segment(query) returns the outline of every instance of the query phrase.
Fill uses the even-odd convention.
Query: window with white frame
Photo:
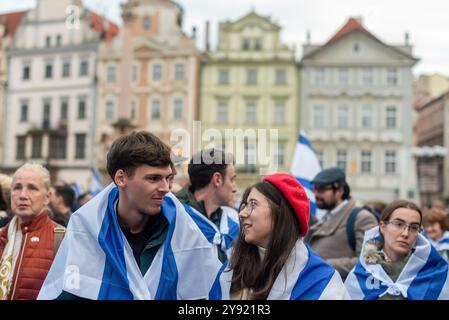
[[[217,122],[220,123],[228,123],[228,115],[229,111],[228,106],[228,102],[226,101],[219,101],[217,105]]]
[[[78,118],[79,120],[83,120],[87,118],[86,105],[87,98],[85,96],[81,96],[79,97],[78,98]]]
[[[285,143],[279,143],[278,145],[277,154],[277,158],[278,164],[279,166],[283,166],[286,164],[285,161],[285,157],[286,147]]]
[[[315,153],[319,162],[321,168],[324,168],[324,154],[323,150],[318,150],[320,149],[316,150],[315,149]]]
[[[385,173],[388,174],[395,174],[396,172],[396,152],[391,150],[385,152]]]
[[[397,110],[395,106],[388,106],[386,109],[386,128],[391,129],[397,128],[396,127],[397,123]]]
[[[152,80],[155,81],[160,81],[162,78],[162,65],[158,63],[159,64],[154,64],[152,67]]]
[[[31,67],[30,62],[24,62],[22,68],[22,80],[29,80],[31,76]]]
[[[373,69],[374,68],[363,68],[362,75],[362,82],[364,86],[372,86],[374,82]]]
[[[182,120],[183,116],[183,103],[182,99],[178,99],[180,98],[174,100],[173,113],[173,119],[176,120]]]
[[[280,100],[276,100],[278,101],[275,101],[275,107],[274,122],[280,124],[285,123],[286,113],[286,106],[285,101]]]
[[[349,83],[349,69],[347,68],[339,68],[338,71],[338,81],[339,85],[348,85]]]
[[[107,83],[114,83],[116,80],[116,69],[115,65],[109,65],[107,68],[107,74],[106,79],[107,77]]]
[[[390,86],[394,86],[398,85],[398,72],[397,68],[388,68],[387,71],[387,85]]]
[[[253,139],[245,139],[245,165],[250,167],[254,166],[257,162],[256,161],[256,141],[253,141]]]
[[[347,161],[347,151],[345,150],[337,150],[337,161],[336,166],[340,168],[344,171],[346,171]]]
[[[275,84],[278,85],[285,85],[286,83],[286,70],[284,69],[276,69],[275,80]]]
[[[155,120],[158,119],[160,119],[161,111],[161,104],[160,100],[156,99],[151,101],[151,118]]]
[[[50,48],[51,44],[51,36],[47,35],[49,36],[46,36],[45,41],[45,46],[46,48]]]
[[[371,173],[372,156],[372,152],[369,150],[362,150],[361,153],[361,172],[364,173]]]
[[[245,119],[247,124],[252,124],[256,123],[257,119],[257,114],[256,116],[257,110],[257,106],[255,101],[247,101],[246,104]]]
[[[138,82],[139,72],[139,68],[137,64],[135,64],[132,66],[131,73],[131,81],[134,83]]]
[[[321,67],[313,69],[313,84],[318,86],[319,85],[324,85],[325,83],[325,69]]]
[[[59,47],[61,46],[62,42],[62,36],[58,34],[56,37],[56,46]]]
[[[151,27],[151,22],[152,22],[150,17],[149,16],[145,16],[147,17],[144,17],[143,22],[143,27],[145,30],[149,30]]]
[[[107,100],[106,102],[105,113],[105,117],[106,121],[110,122],[114,120],[115,108],[115,104],[113,100]]]
[[[219,69],[218,74],[218,84],[221,85],[228,85],[229,83],[229,70],[227,69]]]
[[[339,106],[337,112],[337,127],[341,129],[345,129],[349,127],[348,112],[348,107],[346,106]]]
[[[79,133],[75,135],[75,159],[84,159],[86,155],[86,134],[82,133]]]
[[[175,66],[175,79],[176,81],[180,81],[184,80],[185,72],[184,63],[176,63]]]
[[[49,60],[48,59],[45,63],[45,67],[44,76],[45,79],[51,79],[53,74],[53,61]]]
[[[362,113],[362,118],[361,120],[362,124],[362,128],[364,128],[369,129],[373,127],[373,110],[371,106],[370,105],[367,105],[363,106],[361,111]]]
[[[42,127],[45,129],[49,129],[50,128],[51,114],[51,102],[52,102],[50,98],[44,98],[43,101],[43,123]]]
[[[22,100],[20,103],[20,122],[27,122],[28,120],[29,102],[28,100]]]
[[[88,70],[89,66],[88,59],[86,58],[82,58],[80,62],[80,66],[79,73],[80,76],[87,76],[88,74]]]
[[[257,69],[247,69],[247,84],[250,85],[257,85]]]
[[[67,121],[68,119],[68,115],[69,111],[68,108],[68,98],[65,97],[60,100],[60,120],[63,121]]]
[[[69,59],[65,59],[63,60],[62,71],[62,76],[63,78],[67,78],[70,77],[70,68],[71,64]]]
[[[130,119],[132,120],[135,120],[137,117],[137,102],[135,98],[134,97],[131,101],[130,115]]]
[[[315,105],[313,109],[313,124],[314,128],[321,129],[325,127],[325,117],[324,106],[319,105]]]

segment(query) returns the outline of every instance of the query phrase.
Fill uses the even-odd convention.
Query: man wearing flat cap
[[[348,220],[351,214],[356,207],[355,201],[350,195],[350,187],[346,181],[345,172],[341,169],[337,167],[326,169],[317,174],[312,181],[317,207],[327,211],[322,220],[311,227],[306,239],[314,251],[337,270],[344,280],[350,271],[356,264],[358,260],[362,246],[365,231],[377,225],[377,220],[373,214],[366,210],[361,210],[356,214],[354,225],[355,249],[352,248],[347,235],[347,228]]]

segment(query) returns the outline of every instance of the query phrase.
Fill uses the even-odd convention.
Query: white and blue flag
[[[449,251],[449,231],[445,231],[443,234],[442,238],[437,241],[435,241],[431,240],[428,236],[427,238],[429,241],[439,252],[444,251]]]
[[[220,247],[226,254],[228,259],[230,259],[233,244],[240,232],[240,222],[237,211],[231,207],[223,206],[221,207],[222,211],[222,215],[220,221],[220,229],[210,220],[194,208],[184,203],[186,210],[198,226],[210,243],[212,243]]]
[[[338,272],[324,261],[304,243],[300,238],[296,243],[294,249],[277,277],[267,298],[269,300],[344,300],[349,299],[349,297],[342,280]],[[227,262],[222,267],[209,295],[210,300],[229,300],[233,271],[227,268]]]
[[[304,188],[309,198],[310,204],[310,212],[315,215],[317,211],[315,196],[313,192],[313,187],[311,182],[316,175],[321,171],[320,163],[314,151],[310,142],[307,138],[303,130],[302,129],[299,135],[297,144],[292,162],[292,165],[290,170],[292,174],[299,182]]]
[[[367,264],[363,258],[365,255],[365,245],[367,241],[380,241],[379,226],[366,231],[364,242],[359,261],[349,274],[345,282],[345,285],[350,295],[352,300],[375,300],[387,294],[395,296],[402,296],[407,299],[412,300],[449,300],[448,266],[447,263],[423,235],[419,234],[413,251],[399,276],[395,282],[392,281],[380,264]]]
[[[72,215],[64,238],[37,299],[55,299],[64,291],[79,297],[96,300],[109,299],[117,300],[132,299],[159,299],[164,300],[187,299],[206,299],[217,273],[222,265],[217,257],[217,247],[210,244],[198,227],[186,212],[184,207],[172,193],[166,195],[161,207],[161,212],[167,219],[169,227],[165,241],[158,251],[149,269],[142,275],[131,248],[120,228],[115,208],[118,200],[118,188],[111,184]]]
[[[94,196],[101,192],[103,190],[103,186],[101,182],[101,178],[99,170],[96,168],[92,168],[92,179],[90,188],[89,192]]]

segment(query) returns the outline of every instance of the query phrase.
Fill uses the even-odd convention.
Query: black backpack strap
[[[354,229],[356,218],[358,214],[363,208],[361,207],[355,207],[351,212],[349,216],[347,221],[346,230],[348,242],[353,251],[355,251],[356,247],[355,231]]]

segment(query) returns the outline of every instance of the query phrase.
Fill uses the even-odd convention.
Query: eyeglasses
[[[273,208],[277,208],[279,207],[275,204],[272,204],[269,206],[268,207],[264,205],[259,204],[254,201],[251,200],[250,202],[242,202],[242,205],[241,203],[239,212],[240,213],[246,209],[248,213],[247,214],[249,217],[257,207],[265,207],[271,210]]]
[[[241,212],[245,210],[246,209],[248,213],[248,217],[249,216],[251,215],[253,211],[257,206],[255,203],[256,202],[250,202],[248,203],[243,203],[241,204],[239,212]]]
[[[393,220],[389,221],[383,221],[387,224],[390,224],[397,229],[403,231],[407,228],[412,234],[418,234],[422,229],[422,227],[418,224],[416,223],[408,224],[402,221],[398,220]]]

